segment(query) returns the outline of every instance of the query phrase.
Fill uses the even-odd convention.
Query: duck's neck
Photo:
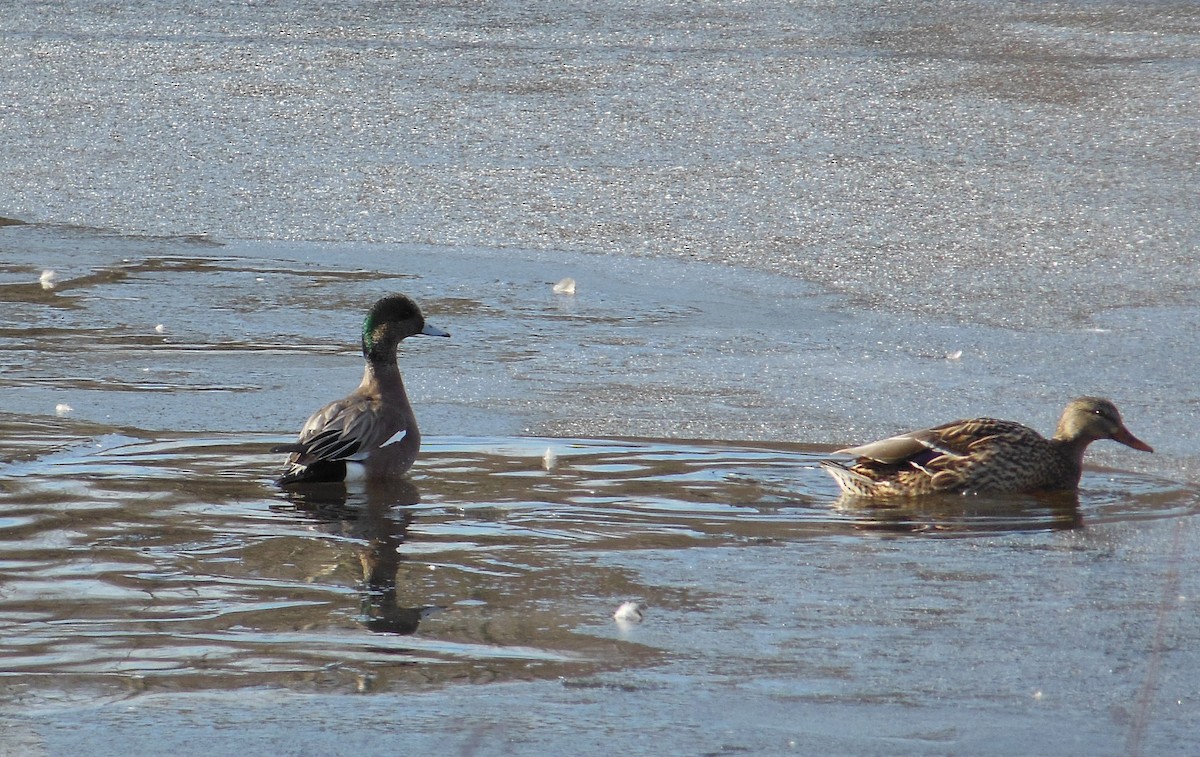
[[[1063,465],[1069,469],[1077,483],[1081,475],[1084,455],[1092,440],[1085,437],[1068,437],[1057,433],[1050,441]]]
[[[378,351],[365,354],[366,361],[361,389],[373,388],[384,393],[391,391],[398,391],[400,395],[404,396],[404,387],[397,360],[397,352],[395,347],[387,351]]]
[[[399,409],[403,416],[401,428],[406,429],[405,443],[409,445],[420,445],[420,435],[415,414],[410,405],[396,359],[394,349],[389,360],[373,360],[368,357],[359,391],[377,397],[387,404]]]
[[[376,341],[368,342],[364,337],[362,353],[369,366],[373,364],[378,367],[389,365],[396,369],[399,344],[399,340],[390,339],[385,336]]]

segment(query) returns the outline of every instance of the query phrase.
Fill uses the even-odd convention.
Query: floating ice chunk
[[[567,277],[561,280],[554,285],[553,289],[554,293],[561,294],[566,294],[573,295],[576,291],[576,281],[572,278]]]
[[[619,627],[627,628],[642,622],[644,618],[644,613],[639,603],[628,601],[621,604],[614,613],[613,617]]]
[[[57,275],[54,270],[46,269],[41,274],[39,278],[40,284],[44,290],[51,290],[55,288],[57,279]]]
[[[73,410],[72,406],[66,403],[58,403],[55,407],[55,411],[56,415],[61,417],[70,414]]]

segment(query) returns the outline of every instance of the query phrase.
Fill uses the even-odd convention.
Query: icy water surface
[[[1124,601],[1104,588],[1117,564],[1145,560],[1139,540],[1109,539],[1141,522],[1172,523],[1197,511],[1196,488],[1118,471],[1088,471],[1079,497],[951,498],[887,507],[840,501],[816,463],[827,451],[795,446],[540,438],[430,438],[416,475],[390,485],[349,492],[339,485],[282,493],[270,483],[279,461],[263,451],[282,437],[251,434],[140,439],[73,423],[6,420],[0,427],[4,459],[0,528],[0,625],[5,639],[4,698],[29,712],[102,702],[155,702],[158,695],[248,690],[412,696],[464,685],[546,681],[568,692],[608,692],[599,701],[660,694],[685,684],[827,709],[831,704],[906,712],[926,729],[934,701],[954,690],[960,707],[1060,707],[1085,695],[1119,733],[1142,717],[1134,689],[1096,691],[1092,655],[1113,652],[1058,645],[1053,634],[1077,634],[1076,621]],[[794,731],[778,725],[731,743],[772,750],[814,739],[812,725]],[[522,744],[528,726],[494,724],[448,738],[468,753],[481,736]],[[1002,638],[1016,627],[1033,636],[1033,668],[1007,658]],[[611,614],[624,601],[640,602],[645,621],[621,626]],[[616,721],[650,728],[669,711],[659,708],[639,716],[624,714]],[[961,725],[928,738],[973,744],[977,734]],[[865,749],[875,736],[846,725],[841,741]],[[505,691],[512,702],[544,708],[544,693]],[[1142,599],[1151,618],[1159,601],[1157,586]]]
[[[335,3],[11,2],[0,17],[0,214],[0,234],[0,666],[0,755],[525,753],[544,754],[1193,754],[1200,725],[1196,502],[1200,287],[1196,151],[1200,106],[1200,5],[1184,2],[847,2]],[[886,509],[848,508],[813,462],[830,449],[960,417],[994,414],[1049,432],[1069,396],[1110,395],[1153,456],[1108,443],[1093,444],[1078,501],[963,499]],[[394,290],[410,293],[453,338],[405,343],[401,363],[428,443],[407,491],[288,498],[269,485],[280,462],[261,450],[293,434],[312,409],[352,388],[361,370],[356,338],[367,305]],[[646,604],[645,622],[619,629],[610,614],[626,598]],[[574,295],[552,291],[565,276],[578,281]]]
[[[1068,0],[1053,5],[967,0],[948,5],[894,0],[783,3],[757,0],[682,5],[676,2],[317,3],[303,0],[199,6],[166,0],[102,3],[10,1],[0,27],[0,174],[0,215],[153,234],[211,233],[223,238],[396,242],[492,248],[526,248],[719,261],[821,281],[865,305],[1028,327],[1085,316],[1091,308],[1194,303],[1198,121],[1200,106],[1200,12],[1195,3]]]
[[[419,471],[409,479],[358,491],[334,484],[279,493],[271,484],[279,457],[263,454],[280,437],[240,436],[140,440],[65,423],[6,421],[0,431],[4,458],[0,558],[6,574],[0,622],[9,631],[4,673],[14,684],[7,696],[38,701],[48,691],[116,694],[272,685],[316,691],[388,691],[414,684],[566,677],[661,662],[672,650],[650,647],[616,628],[609,615],[626,599],[643,603],[652,622],[723,599],[700,579],[688,587],[657,586],[624,566],[632,553],[665,551],[686,560],[688,551],[748,548],[744,567],[753,571],[756,547],[848,548],[871,533],[971,537],[1052,531],[1191,514],[1200,501],[1194,488],[1120,472],[1090,472],[1081,497],[951,498],[884,507],[838,500],[827,477],[814,464],[828,453],[799,447],[545,438],[435,438],[428,441]],[[52,444],[62,450],[29,458]]]
[[[5,228],[0,337],[0,629],[5,736],[19,753],[199,753],[294,744],[299,752],[383,754],[380,735],[441,752],[660,750],[642,735],[663,732],[684,752],[969,753],[1137,753],[1146,746],[1174,752],[1192,743],[1198,640],[1194,622],[1197,493],[1187,415],[1156,412],[1185,373],[1170,363],[1122,406],[1132,429],[1159,449],[1154,456],[1099,442],[1077,497],[953,498],[877,508],[843,500],[816,462],[840,444],[958,415],[956,402],[1023,416],[1048,431],[1058,410],[1047,385],[1018,388],[1013,374],[1053,363],[1062,386],[1130,386],[1121,366],[1157,345],[1154,317],[1109,316],[1112,330],[1011,331],[859,312],[806,283],[707,264],[639,261],[431,247],[225,242],[34,225]],[[400,360],[427,442],[409,479],[381,490],[281,492],[271,484],[283,461],[265,450],[291,436],[314,407],[353,388],[362,370],[356,339],[366,305],[388,291],[410,292],[451,339],[407,339]],[[1083,340],[1107,361],[1061,361],[1062,345]],[[611,615],[626,600],[644,605],[644,622],[622,627]],[[576,277],[575,295],[554,293],[555,281]],[[1047,356],[1018,363],[1033,344]],[[848,349],[846,334],[873,335]]]

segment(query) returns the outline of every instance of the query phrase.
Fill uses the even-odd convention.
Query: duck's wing
[[[990,418],[976,418],[956,421],[925,429],[918,430],[838,451],[837,452],[889,464],[899,464],[920,459],[927,461],[937,457],[962,458],[977,452],[999,438],[1025,437],[1042,438],[1036,432],[1018,423]]]
[[[989,449],[1001,446],[1016,448],[1032,448],[1044,443],[1045,439],[1036,431],[1022,424],[1012,421],[990,418],[976,418],[946,424],[926,431],[929,447],[933,449],[944,450],[949,454],[966,457],[979,455]]]
[[[934,491],[932,478],[945,461],[959,459],[962,452],[946,445],[940,434],[955,423],[933,428],[918,430],[836,451],[855,457],[854,463],[848,464],[830,460],[822,462],[822,466],[835,480],[844,493],[849,495],[871,497],[920,494]],[[930,467],[932,463],[938,463],[936,469]]]
[[[857,458],[864,458],[885,464],[898,464],[936,448],[937,438],[929,436],[932,429],[911,432],[853,447],[837,450],[838,453],[850,455]]]
[[[306,466],[318,462],[364,459],[372,449],[398,441],[406,431],[397,418],[385,417],[378,399],[365,395],[355,394],[324,407],[310,417],[300,432],[298,442],[277,447],[272,451],[292,453],[291,463]]]

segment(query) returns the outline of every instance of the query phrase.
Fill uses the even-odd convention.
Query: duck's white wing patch
[[[407,435],[407,429],[401,429],[379,445],[381,447],[385,447],[403,440]]]

